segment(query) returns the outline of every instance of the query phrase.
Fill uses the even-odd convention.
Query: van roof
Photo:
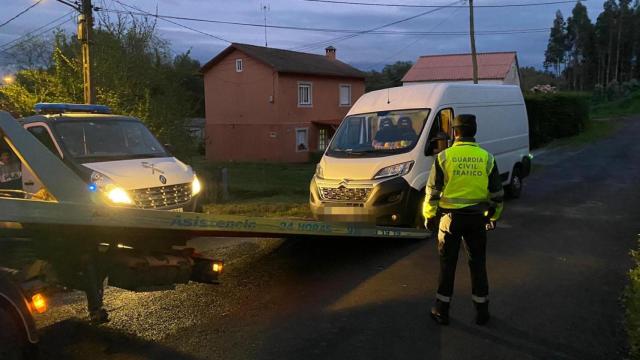
[[[360,97],[352,107],[347,115],[360,114],[381,111],[387,111],[403,109],[420,109],[429,108],[433,109],[445,105],[474,104],[524,104],[523,96],[519,87],[511,85],[494,85],[451,83],[431,83],[410,85],[379,90],[367,93]]]

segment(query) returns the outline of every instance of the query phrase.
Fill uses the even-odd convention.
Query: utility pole
[[[473,70],[473,83],[478,85],[478,69],[476,49],[475,39],[474,20],[473,0],[469,0],[470,20],[470,33],[471,51]]]
[[[83,90],[85,104],[94,104],[96,100],[95,97],[95,92],[91,74],[92,66],[90,54],[91,43],[93,36],[93,20],[91,0],[82,0],[80,9],[81,13],[78,18],[78,23],[77,36],[81,43],[82,55]]]

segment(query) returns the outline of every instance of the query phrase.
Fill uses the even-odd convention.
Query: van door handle
[[[34,182],[32,181],[27,181],[29,182],[25,182],[24,185],[29,186],[33,186],[34,184]]]

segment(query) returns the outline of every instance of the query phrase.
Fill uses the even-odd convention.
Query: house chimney
[[[326,57],[331,60],[336,60],[336,48],[332,46],[329,46],[325,49],[326,53]]]

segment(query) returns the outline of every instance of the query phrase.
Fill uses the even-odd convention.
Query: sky
[[[365,6],[290,0],[118,0],[125,4],[135,6],[144,11],[164,15],[263,24],[265,12],[261,9],[267,5],[267,24],[274,25],[335,29],[366,30],[433,9],[418,8]],[[399,61],[414,61],[422,55],[470,52],[469,35],[436,35],[365,34],[347,40],[326,42],[345,34],[337,33],[299,31],[268,28],[267,33],[268,47],[297,50],[301,46],[322,42],[311,48],[304,48],[305,52],[323,54],[325,46],[332,45],[337,48],[337,58],[362,70],[379,69],[385,65]],[[159,19],[158,28],[161,37],[169,41],[174,52],[179,53],[190,50],[193,57],[204,63],[230,44],[213,36],[231,41],[259,45],[265,45],[264,28],[175,20],[173,21],[214,36],[205,35]],[[507,8],[475,8],[476,31],[550,28],[557,9],[567,18],[575,3],[566,3],[543,6]],[[477,35],[476,40],[477,52],[504,51],[517,51],[520,66],[542,67],[549,31],[535,33],[499,35]],[[445,8],[384,29],[393,31],[450,32],[468,31],[469,12],[467,8]],[[40,4],[0,29],[0,48],[25,34],[73,10],[55,0],[43,0]],[[0,0],[0,24],[35,2],[35,0]],[[454,0],[359,0],[363,2],[434,5],[451,4]],[[474,5],[513,4],[547,2],[551,0],[475,0]],[[121,11],[127,9],[114,0],[93,0],[94,6]],[[583,2],[587,7],[593,23],[602,9],[602,0]],[[71,20],[60,27],[71,33],[75,32],[75,25],[70,15],[59,21]]]

